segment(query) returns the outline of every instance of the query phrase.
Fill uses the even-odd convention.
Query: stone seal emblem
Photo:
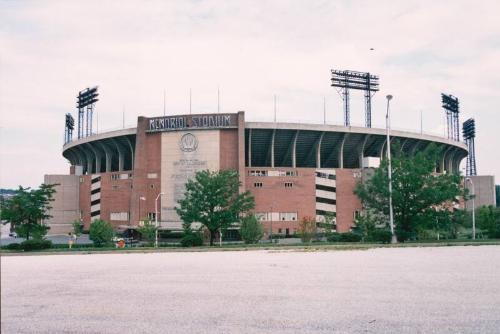
[[[186,133],[181,137],[179,145],[182,152],[192,152],[196,150],[198,146],[198,140],[194,134],[190,133]]]

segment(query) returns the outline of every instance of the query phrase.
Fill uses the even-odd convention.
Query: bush
[[[48,249],[52,247],[52,242],[49,240],[31,239],[29,240],[23,241],[20,245],[21,248],[25,251]]]
[[[13,250],[21,250],[21,245],[18,243],[12,243],[4,246],[2,246],[2,249]]]
[[[251,244],[256,243],[264,236],[264,231],[261,223],[257,219],[254,215],[250,215],[243,218],[240,229],[240,233],[241,237],[246,244]]]
[[[93,221],[90,226],[89,237],[93,242],[96,247],[101,247],[112,244],[112,239],[114,235],[114,232],[111,224],[103,220],[98,219]]]
[[[303,242],[306,243],[310,243],[312,239],[316,232],[316,223],[312,218],[308,217],[304,217],[299,223],[298,234]]]
[[[156,234],[156,228],[157,230],[155,223],[153,223],[149,220],[147,219],[143,221],[143,225],[138,228],[138,231],[141,235],[141,239],[146,240],[144,241],[152,242],[155,240]]]
[[[181,242],[181,246],[183,247],[187,247],[202,246],[203,244],[203,238],[201,234],[199,233],[193,232],[189,232],[191,233],[187,233],[182,237]]]
[[[334,232],[327,234],[327,236],[326,237],[328,242],[339,242],[341,241],[341,237],[339,233]]]
[[[340,241],[343,242],[357,242],[361,241],[362,237],[360,235],[350,232],[346,232],[348,233],[340,233]]]
[[[367,241],[379,242],[384,243],[390,243],[392,238],[392,234],[389,230],[381,229],[375,229],[375,230],[371,232],[367,239]]]

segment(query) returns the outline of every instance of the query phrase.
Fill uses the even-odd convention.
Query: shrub
[[[75,235],[80,236],[83,232],[83,227],[84,227],[83,223],[79,220],[74,220],[72,224],[73,228],[73,231]]]
[[[52,247],[52,242],[49,240],[34,239],[30,239],[30,240],[23,241],[20,245],[21,248],[25,251],[48,249]]]
[[[264,231],[261,223],[257,219],[254,215],[250,215],[243,218],[240,229],[240,233],[241,237],[246,244],[251,244],[256,243],[264,236]]]
[[[1,247],[4,249],[13,250],[21,250],[21,245],[18,243],[13,243],[9,244]]]
[[[203,245],[203,238],[201,234],[202,233],[191,232],[187,233],[182,237],[181,242],[181,246],[184,247],[190,247],[199,246]]]
[[[138,228],[138,231],[141,235],[141,239],[145,240],[146,241],[151,242],[155,240],[156,234],[156,228],[155,223],[153,223],[149,220],[147,219],[143,221],[143,225]]]
[[[381,229],[375,229],[375,230],[371,232],[367,239],[367,241],[379,242],[384,243],[390,243],[391,241],[392,235],[390,231],[389,230]]]
[[[89,237],[93,242],[96,247],[102,247],[108,245],[112,243],[112,239],[114,235],[114,232],[111,224],[103,220],[98,219],[93,221],[90,226]]]
[[[340,241],[343,242],[357,242],[361,241],[361,236],[357,234],[350,232],[346,232],[348,233],[340,233]]]
[[[327,236],[326,237],[328,242],[339,242],[341,241],[341,237],[339,233],[334,232],[327,234]]]
[[[316,223],[312,218],[308,217],[304,217],[299,223],[298,233],[303,243],[310,243],[316,231]]]

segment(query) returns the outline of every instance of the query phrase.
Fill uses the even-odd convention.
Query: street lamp
[[[390,228],[392,237],[391,238],[391,243],[397,243],[396,236],[394,232],[393,209],[392,202],[392,169],[391,162],[390,139],[390,114],[389,110],[390,100],[394,97],[391,95],[386,95],[387,102],[386,125],[387,132],[386,137],[387,155],[388,163],[388,177],[389,199],[389,208]]]
[[[472,238],[474,241],[476,236],[475,221],[475,193],[474,184],[471,178],[467,178],[466,177],[465,182],[470,182],[472,189],[471,200],[472,198]]]
[[[155,228],[156,226],[155,235],[155,248],[159,247],[158,246],[158,200],[162,195],[166,195],[164,193],[160,192],[157,196],[155,200]]]

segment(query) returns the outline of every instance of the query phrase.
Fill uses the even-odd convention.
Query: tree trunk
[[[215,233],[216,231],[209,230],[210,232],[210,246],[213,246],[214,241],[215,237]]]

